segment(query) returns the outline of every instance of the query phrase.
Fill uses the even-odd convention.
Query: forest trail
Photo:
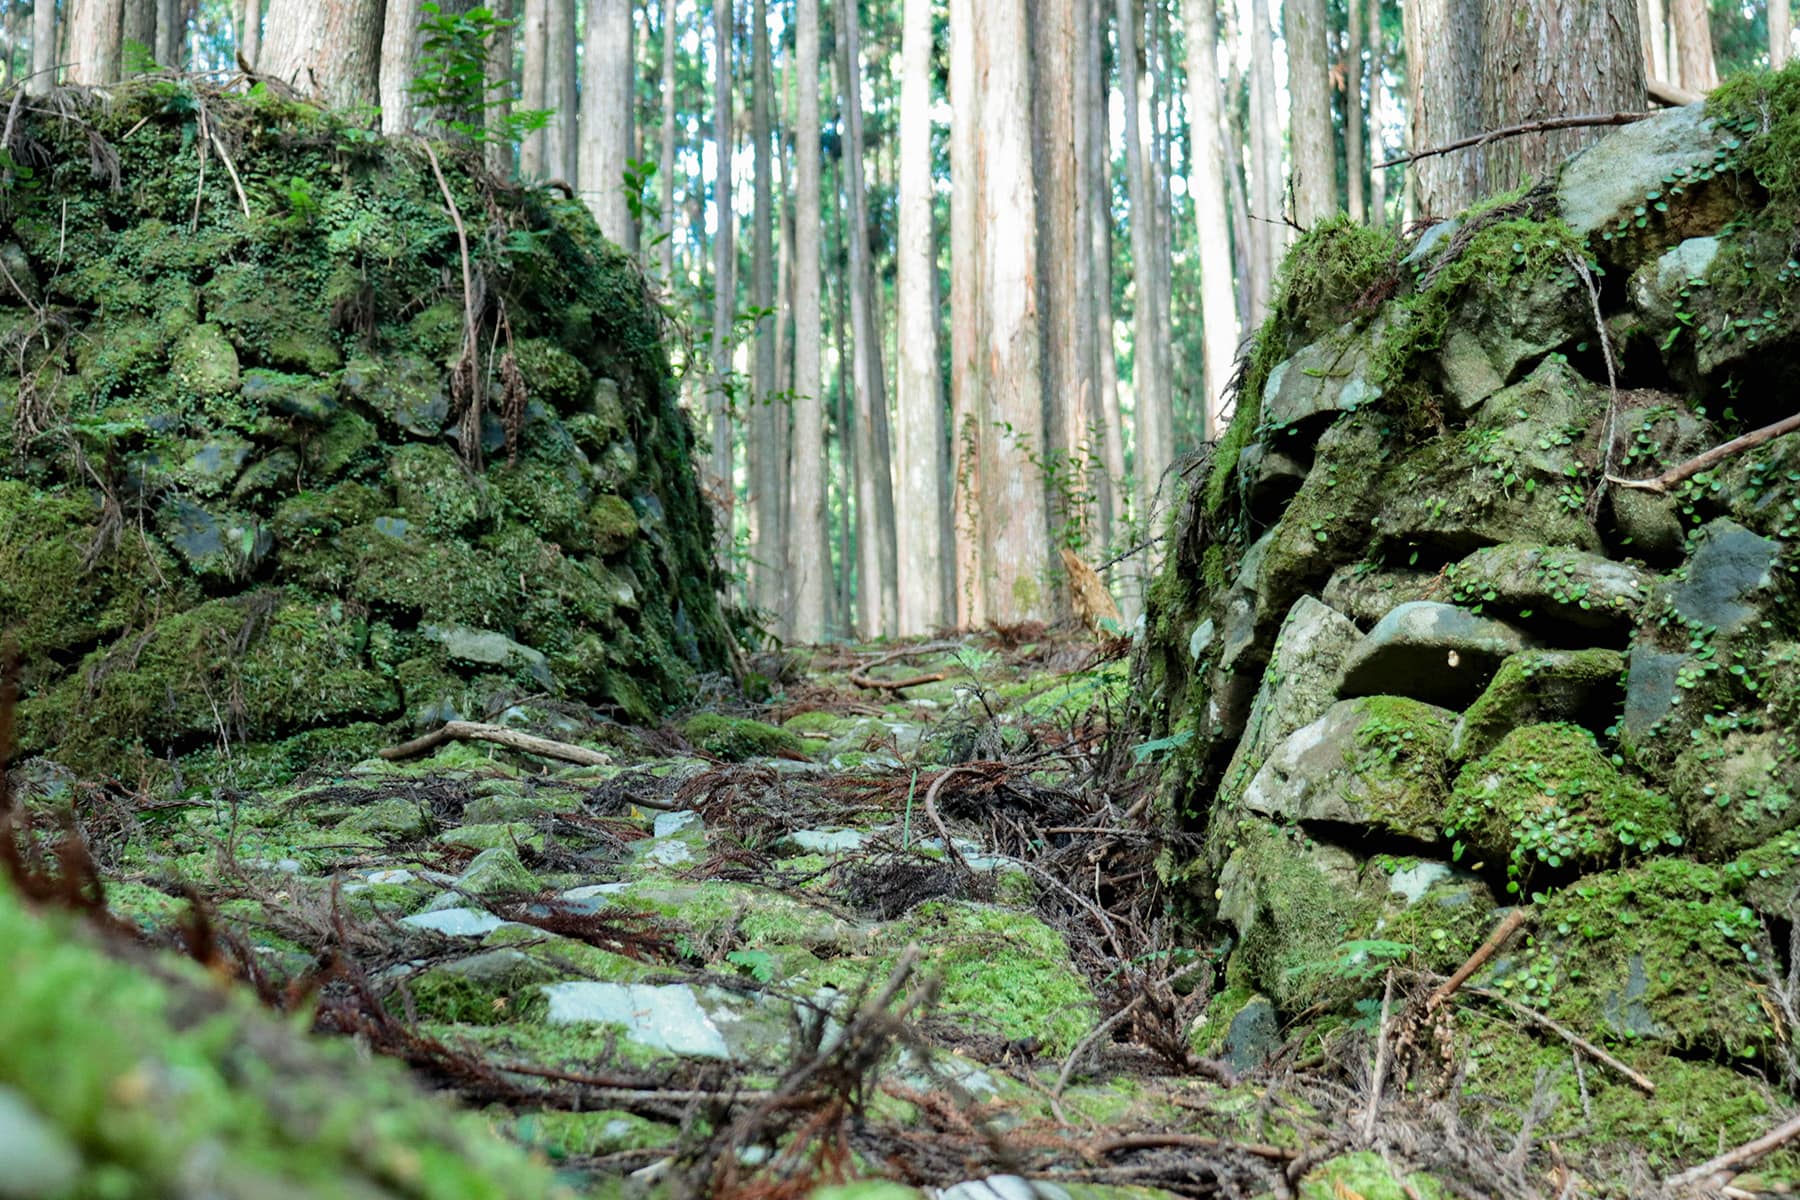
[[[1149,800],[1157,750],[1122,733],[1129,665],[1111,648],[1033,628],[897,647],[832,651],[758,658],[774,696],[759,706],[715,694],[708,710],[656,731],[564,721],[557,734],[610,755],[612,766],[573,766],[464,742],[403,763],[376,759],[275,790],[223,789],[217,802],[170,795],[107,828],[98,796],[81,798],[108,907],[152,944],[175,945],[313,1017],[313,1025],[409,1063],[419,1081],[483,1112],[495,1130],[535,1151],[577,1193],[805,1195],[813,1186],[869,1176],[942,1187],[999,1174],[1074,1184],[1163,1185],[1189,1195],[1278,1192],[1340,1145],[1309,1088],[1230,1087],[1231,1065],[1195,1053],[1209,1042],[1249,1062],[1278,1045],[1272,1014],[1225,1030],[1200,1028],[1214,973],[1210,951],[1171,940],[1156,860],[1167,844]],[[84,785],[26,766],[25,809],[47,813]],[[1321,1175],[1372,1168],[1355,1155]]]

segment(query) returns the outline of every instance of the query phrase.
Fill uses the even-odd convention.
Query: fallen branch
[[[1671,107],[1681,107],[1705,101],[1706,93],[1685,88],[1663,80],[1652,79],[1647,81],[1647,93],[1652,100]]]
[[[450,721],[438,729],[398,745],[382,749],[378,754],[385,760],[399,760],[419,756],[452,741],[478,741],[492,743],[539,756],[582,765],[599,766],[612,765],[610,755],[586,747],[536,736],[502,726],[464,721]]]
[[[1391,968],[1386,974],[1378,1031],[1377,1052],[1374,1067],[1368,1108],[1365,1113],[1362,1128],[1363,1141],[1373,1143],[1376,1125],[1378,1120],[1382,1093],[1385,1083],[1389,1053],[1389,1026],[1394,986],[1394,973]]]
[[[1448,999],[1478,970],[1482,967],[1529,918],[1529,909],[1515,908],[1495,929],[1481,946],[1476,949],[1456,972],[1428,995],[1426,1002],[1427,1011],[1435,1009]]]
[[[1697,1185],[1705,1190],[1715,1190],[1723,1181],[1719,1178],[1782,1146],[1800,1136],[1800,1116],[1796,1116],[1766,1134],[1690,1169],[1668,1178],[1665,1182],[1669,1188],[1683,1188]]]
[[[1780,421],[1753,431],[1707,451],[1650,479],[1629,480],[1610,475],[1606,476],[1607,481],[1625,488],[1666,494],[1670,488],[1728,458],[1800,429],[1800,412]]]
[[[1612,1069],[1648,1095],[1654,1095],[1656,1091],[1655,1083],[1643,1074],[1561,1024],[1526,1007],[1499,993],[1479,988],[1465,988],[1466,993],[1498,1002],[1516,1014],[1560,1037],[1583,1052]]]
[[[956,863],[966,875],[974,875],[973,871],[955,844],[947,827],[937,810],[935,802],[938,794],[949,779],[961,773],[969,773],[967,768],[953,767],[939,774],[927,789],[924,801],[925,811],[940,835],[947,857]]]
[[[1479,147],[1494,141],[1526,134],[1576,128],[1625,125],[1641,121],[1655,113],[1649,112],[1614,112],[1549,118],[1501,128],[1464,138],[1436,147],[1409,153],[1375,165],[1377,170],[1400,165],[1469,148]]]
[[[1064,1062],[1055,1084],[1051,1090],[1051,1097],[1060,1099],[1076,1068],[1091,1047],[1136,1010],[1146,997],[1140,993],[1118,1011],[1103,1021],[1080,1041]]]
[[[853,685],[866,690],[884,690],[897,692],[915,686],[942,681],[948,677],[942,672],[921,675],[900,680],[887,680],[875,678],[853,670],[849,675],[849,680]]]

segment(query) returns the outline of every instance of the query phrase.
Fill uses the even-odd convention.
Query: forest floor
[[[87,795],[87,839],[112,912],[250,984],[277,1008],[314,1012],[313,1025],[409,1063],[420,1081],[484,1113],[499,1132],[540,1152],[577,1193],[799,1197],[834,1182],[887,1198],[886,1188],[967,1186],[957,1200],[1029,1196],[1016,1177],[1056,1184],[1047,1196],[1150,1195],[1444,1196],[1439,1180],[1406,1169],[1450,1154],[1486,1195],[1533,1194],[1514,1164],[1465,1129],[1452,1148],[1412,1114],[1365,1114],[1373,1036],[1285,1039],[1269,1011],[1221,1006],[1213,947],[1182,941],[1163,882],[1171,834],[1153,802],[1157,747],[1128,734],[1129,671],[1121,647],[1027,628],[906,645],[757,658],[773,697],[757,704],[719,692],[694,716],[653,732],[591,726],[542,708],[512,714],[536,731],[601,751],[607,765],[567,765],[485,744],[450,743],[428,757],[373,760],[271,789],[245,788],[109,811]],[[27,801],[81,785],[27,771]]]

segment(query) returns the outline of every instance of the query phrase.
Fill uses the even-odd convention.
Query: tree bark
[[[185,34],[185,10],[179,0],[157,0],[157,6],[154,53],[157,62],[166,68],[180,70],[183,66]],[[260,25],[260,10],[256,15]]]
[[[1107,405],[1116,403],[1116,369],[1109,384],[1111,265],[1102,259],[1102,247],[1110,248],[1105,225],[1111,218],[1106,176],[1109,150],[1103,66],[1099,58],[1105,25],[1098,0],[1077,0],[1074,28],[1074,129],[1077,177],[1077,197],[1074,295],[1079,306],[1075,324],[1076,354],[1084,401],[1077,411],[1078,439],[1085,439],[1084,461],[1090,477],[1095,510],[1095,547],[1110,546],[1114,533],[1117,480],[1123,475],[1122,454],[1112,422],[1107,420]],[[1116,472],[1111,464],[1116,457],[1120,461]]]
[[[1679,85],[1692,91],[1707,92],[1718,85],[1707,0],[1668,0],[1679,48]]]
[[[1251,0],[1249,37],[1251,46],[1249,133],[1252,147],[1250,219],[1254,257],[1252,325],[1260,325],[1270,303],[1275,275],[1285,238],[1281,148],[1272,37],[1267,0]]]
[[[1204,357],[1203,438],[1210,443],[1218,437],[1218,408],[1232,373],[1239,336],[1233,292],[1230,237],[1223,174],[1226,162],[1220,139],[1220,112],[1217,63],[1218,33],[1215,0],[1186,0],[1186,37],[1190,132],[1193,144],[1193,159],[1190,182],[1195,205],[1196,237],[1201,273],[1201,310]]]
[[[1792,15],[1789,0],[1768,0],[1767,20],[1770,48],[1770,66],[1772,70],[1781,70],[1791,58],[1792,38]]]
[[[1144,515],[1153,513],[1163,475],[1172,459],[1172,418],[1169,393],[1161,365],[1168,338],[1159,322],[1157,273],[1160,260],[1154,150],[1146,143],[1150,133],[1148,83],[1144,64],[1139,7],[1132,0],[1117,0],[1119,75],[1122,87],[1131,228],[1133,300],[1133,392],[1138,492]]]
[[[1368,0],[1366,28],[1368,55],[1369,202],[1368,219],[1373,225],[1384,226],[1388,224],[1386,209],[1387,191],[1386,171],[1374,169],[1373,164],[1387,159],[1384,135],[1385,109],[1384,85],[1385,67],[1384,39],[1381,26],[1381,0]]]
[[[1368,161],[1364,156],[1365,135],[1364,72],[1363,57],[1364,45],[1362,0],[1348,0],[1345,45],[1345,100],[1344,107],[1347,210],[1352,220],[1362,224],[1366,218],[1364,179]]]
[[[1505,10],[1489,5],[1483,35],[1483,129],[1497,129],[1555,116],[1642,110],[1648,103],[1636,7],[1630,4],[1570,3],[1565,0],[1514,0]],[[1547,174],[1567,157],[1605,134],[1604,128],[1581,128],[1495,141],[1485,149],[1484,179],[1489,190],[1506,190]]]
[[[411,89],[417,74],[418,59],[422,44],[420,25],[423,15],[420,0],[385,0],[384,28],[381,36],[379,78],[382,132],[392,135],[408,132],[414,128],[417,116]]]
[[[1091,318],[1082,312],[1088,306],[1076,273],[1079,187],[1075,141],[1077,95],[1068,82],[1076,77],[1075,32],[1077,17],[1075,0],[1031,0],[1029,7],[1033,173],[1037,189],[1037,306],[1041,339],[1043,452],[1046,466],[1055,466],[1058,489],[1048,496],[1050,521],[1057,543],[1075,547],[1091,539],[1093,515],[1087,505],[1089,374],[1079,357],[1082,329]]]
[[[716,164],[714,203],[717,224],[714,239],[714,302],[711,349],[713,374],[709,402],[711,417],[711,482],[720,535],[729,546],[733,538],[732,512],[734,496],[733,453],[730,406],[731,335],[735,309],[735,275],[733,181],[732,65],[736,0],[716,0],[714,14],[714,133]]]
[[[587,0],[583,60],[577,184],[581,195],[606,237],[633,253],[637,248],[637,233],[626,191],[626,174],[632,150],[634,78],[631,0]]]
[[[133,59],[143,55],[155,57],[157,37],[158,0],[125,0],[122,11],[121,28],[122,56]],[[134,44],[137,48],[135,54],[131,50]]]
[[[1641,19],[1645,26],[1644,33],[1649,49],[1646,66],[1651,78],[1667,82],[1674,82],[1675,77],[1671,70],[1669,50],[1670,27],[1667,20],[1665,0],[1646,0]]]
[[[1329,98],[1328,51],[1324,0],[1283,0],[1283,14],[1288,54],[1290,108],[1291,184],[1297,222],[1307,228],[1337,211],[1335,151]]]
[[[822,236],[819,0],[796,0],[796,68],[798,92],[795,142],[796,226],[794,280],[795,330],[793,404],[792,535],[788,544],[791,636],[802,643],[817,643],[825,639],[831,568],[826,492],[827,464],[821,362],[822,323],[820,250]]]
[[[662,54],[661,140],[659,170],[660,182],[660,229],[662,240],[659,249],[659,261],[664,288],[673,288],[675,266],[674,259],[675,238],[674,181],[678,133],[676,126],[678,26],[677,0],[662,0],[663,43]]]
[[[335,108],[369,107],[379,102],[380,48],[384,10],[379,0],[271,0],[264,26],[263,55],[258,69]]]
[[[947,566],[942,538],[941,449],[947,438],[939,377],[938,314],[935,299],[936,248],[934,234],[930,96],[932,45],[932,5],[930,0],[905,0],[903,14],[898,180],[897,283],[897,509],[906,519],[897,522],[899,576],[907,582],[898,592],[897,631],[902,637],[931,632],[947,623],[941,583]]]
[[[45,95],[55,87],[57,82],[57,25],[55,0],[36,0],[33,13],[32,56],[32,74],[27,83],[27,91],[34,95]]]
[[[551,176],[573,184],[578,178],[578,102],[576,36],[576,0],[551,0],[550,19],[547,29],[545,90],[547,107],[555,111],[547,128],[546,155],[546,172]]]
[[[545,111],[551,104],[548,91],[550,50],[548,40],[552,6],[557,0],[523,0],[523,16],[520,33],[523,45],[520,102],[521,110],[537,112]],[[552,174],[549,151],[549,130],[544,128],[528,132],[520,143],[519,169],[522,179],[541,180]]]
[[[771,614],[779,611],[782,573],[780,566],[780,446],[777,437],[775,383],[777,318],[770,314],[759,318],[754,331],[754,362],[749,460],[755,533],[751,598],[756,607]],[[753,65],[752,94],[753,190],[752,305],[768,313],[774,307],[774,211],[771,108],[773,83],[770,59],[767,0],[754,0],[751,32]]]
[[[840,11],[839,51],[846,136],[844,165],[848,210],[849,280],[857,431],[859,536],[858,557],[859,630],[866,636],[892,636],[898,611],[897,543],[885,384],[874,275],[870,259],[870,229],[864,170],[864,138],[861,105],[860,29],[855,4],[845,4]]]
[[[983,334],[983,312],[980,304],[979,227],[983,206],[979,156],[982,143],[976,55],[975,0],[949,0],[950,60],[951,270],[951,392],[952,506],[957,588],[955,618],[959,627],[974,628],[986,623],[984,523],[980,483],[982,478],[981,450],[989,429],[979,347]]]
[[[1478,0],[1404,0],[1411,107],[1411,148],[1424,149],[1478,133],[1481,127],[1482,6]],[[1409,174],[1415,186],[1417,211],[1426,219],[1449,218],[1486,192],[1485,155],[1464,152],[1414,162]]]
[[[496,102],[484,112],[490,138],[485,154],[488,168],[502,178],[511,178],[513,171],[514,147],[502,134],[511,113],[514,94],[514,75],[516,26],[513,21],[517,0],[489,0],[489,5],[499,23],[488,39],[487,79],[493,91],[490,99]]]
[[[72,84],[89,86],[115,83],[121,79],[123,0],[67,0],[67,27],[66,44],[68,48],[66,81]]]

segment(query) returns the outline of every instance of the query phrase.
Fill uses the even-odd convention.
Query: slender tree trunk
[[[986,313],[985,341],[978,351],[986,358],[993,429],[984,433],[993,446],[992,469],[985,473],[983,503],[989,534],[989,571],[984,581],[989,618],[1004,623],[1053,619],[1060,611],[1044,580],[1052,562],[1043,472],[1032,459],[1043,447],[1042,337],[1034,283],[1039,267],[1037,247],[1029,232],[1037,228],[1032,159],[1029,23],[1025,0],[981,0],[974,49],[981,89],[984,195],[980,292]]]
[[[242,0],[239,9],[239,36],[238,55],[241,61],[260,71],[260,64],[263,25],[262,0]],[[185,43],[185,29],[181,29],[177,36]],[[179,0],[175,0],[178,10],[184,7]],[[183,24],[178,17],[177,26]]]
[[[1093,181],[1097,144],[1094,126],[1101,118],[1101,102],[1094,86],[1092,64],[1098,32],[1094,0],[1075,0],[1072,25],[1072,61],[1068,67],[1072,90],[1075,206],[1074,245],[1068,252],[1073,264],[1071,299],[1075,306],[1073,325],[1077,396],[1068,418],[1070,445],[1075,447],[1093,499],[1093,526],[1090,547],[1102,549],[1110,543],[1113,533],[1113,483],[1106,466],[1105,425],[1101,415],[1100,329],[1096,317],[1095,291],[1101,280],[1111,283],[1094,254],[1093,222],[1099,197]]]
[[[720,530],[728,545],[733,536],[732,513],[734,497],[733,451],[730,407],[731,335],[735,311],[735,275],[733,181],[732,62],[736,0],[717,0],[714,12],[714,132],[716,163],[714,198],[717,225],[714,240],[714,304],[712,333],[711,430],[711,468]]]
[[[860,629],[866,636],[893,635],[898,606],[897,549],[885,383],[874,276],[870,261],[868,208],[865,185],[859,23],[855,4],[846,4],[840,11],[839,53],[846,136],[844,167],[848,200],[849,279],[857,429],[859,535],[858,562],[860,570],[858,588]]]
[[[143,55],[155,56],[158,0],[124,0],[121,25],[122,54],[133,59]]]
[[[1707,0],[1669,0],[1676,38],[1679,45],[1679,82],[1682,87],[1695,91],[1706,92],[1717,86],[1718,78],[1715,63]]]
[[[850,374],[851,363],[847,236],[842,200],[844,185],[843,156],[838,155],[829,192],[836,218],[832,223],[831,275],[836,278],[833,330],[836,397],[835,418],[839,465],[839,546],[834,628],[843,635],[853,635],[856,624],[855,592],[860,583],[855,569],[857,537],[860,520],[857,512],[859,467],[854,390]],[[841,82],[834,69],[832,95],[842,94]],[[841,108],[833,125],[842,127]]]
[[[520,107],[526,111],[539,112],[547,110],[552,103],[548,87],[551,72],[549,32],[555,0],[523,0],[523,16],[520,32],[523,44]],[[542,180],[553,174],[550,153],[550,134],[547,127],[530,132],[521,140],[519,174],[526,180]]]
[[[952,502],[957,587],[956,622],[964,629],[987,623],[985,584],[987,563],[981,489],[981,449],[990,433],[979,348],[984,334],[980,292],[980,221],[983,208],[980,163],[983,121],[979,100],[976,53],[975,0],[949,0],[950,54],[951,268]]]
[[[757,608],[773,613],[779,609],[782,571],[777,556],[780,552],[780,453],[775,422],[776,318],[763,315],[755,324],[749,459],[755,538],[753,545],[752,601]],[[771,112],[773,82],[770,61],[767,0],[754,0],[751,35],[752,49],[753,224],[752,237],[752,305],[766,312],[774,308],[774,211]]]
[[[1117,0],[1119,72],[1122,87],[1131,228],[1133,299],[1133,381],[1138,491],[1145,514],[1153,513],[1161,479],[1172,458],[1172,417],[1169,411],[1169,397],[1160,368],[1160,350],[1166,346],[1166,337],[1158,322],[1156,275],[1159,261],[1153,148],[1146,144],[1151,131],[1138,6],[1131,0]]]
[[[264,46],[258,69],[333,107],[344,108],[375,105],[379,102],[380,45],[382,37],[383,5],[377,0],[271,0],[264,24]]]
[[[1635,5],[1570,4],[1565,0],[1513,0],[1504,11],[1489,5],[1483,37],[1482,104],[1483,128],[1498,128],[1562,114],[1642,110],[1648,103]],[[1486,147],[1485,183],[1491,190],[1506,190],[1547,174],[1567,157],[1605,134],[1604,129],[1576,129],[1529,137],[1502,139]]]
[[[578,180],[578,101],[576,35],[576,0],[551,0],[546,49],[546,107],[554,110],[547,131],[549,135],[546,145],[546,172],[551,176],[573,184]]]
[[[117,82],[121,78],[123,0],[67,0],[67,82],[78,85],[100,85]]]
[[[632,253],[637,249],[637,232],[626,190],[626,174],[632,151],[633,108],[635,102],[631,0],[587,0],[583,64],[584,77],[579,123],[578,188],[604,235]]]
[[[513,175],[513,147],[502,134],[511,113],[514,93],[515,27],[513,20],[518,0],[489,0],[489,5],[500,24],[489,37],[487,77],[492,90],[490,98],[498,102],[486,110],[486,124],[490,134],[486,156],[488,168],[503,179]]]
[[[1388,223],[1386,208],[1386,171],[1375,169],[1374,164],[1387,160],[1387,149],[1384,139],[1385,115],[1384,81],[1385,69],[1384,40],[1381,27],[1381,0],[1368,0],[1367,19],[1368,66],[1368,109],[1370,184],[1369,221],[1382,227]]]
[[[1094,351],[1097,361],[1095,402],[1088,421],[1101,432],[1100,458],[1106,478],[1102,504],[1106,544],[1111,545],[1116,527],[1124,515],[1130,488],[1124,461],[1125,441],[1119,400],[1118,369],[1114,340],[1113,275],[1113,201],[1111,178],[1111,144],[1106,62],[1106,0],[1089,0],[1083,22],[1088,32],[1086,66],[1091,122],[1086,156],[1089,254],[1093,263],[1091,322],[1094,332]]]
[[[1404,0],[1411,107],[1411,148],[1426,149],[1481,132],[1482,4],[1477,0]],[[1484,155],[1479,152],[1460,152],[1420,159],[1410,168],[1417,210],[1429,219],[1449,218],[1487,191]]]
[[[677,106],[677,81],[678,23],[677,0],[662,0],[662,26],[661,140],[659,169],[660,183],[660,230],[663,236],[659,249],[659,261],[664,288],[672,288],[674,279],[674,182],[677,142],[676,110]]]
[[[1770,66],[1772,70],[1779,70],[1786,65],[1791,55],[1792,31],[1791,9],[1789,0],[1768,0],[1767,20],[1770,46]]]
[[[947,438],[939,375],[938,316],[935,300],[936,250],[932,217],[933,197],[930,97],[932,45],[932,6],[929,0],[905,0],[903,12],[902,71],[899,111],[899,189],[896,258],[898,327],[897,348],[898,465],[896,506],[908,519],[897,523],[899,575],[907,585],[898,589],[897,632],[902,636],[926,633],[947,624],[941,583],[947,567],[942,540],[941,449]]]
[[[1651,78],[1662,81],[1673,81],[1669,51],[1669,25],[1667,19],[1665,0],[1647,0],[1642,17],[1644,25],[1644,34],[1648,47],[1647,67]]]
[[[417,116],[411,90],[417,71],[418,58],[422,45],[420,26],[423,15],[421,0],[385,0],[384,29],[381,37],[379,79],[382,131],[391,135],[413,130]]]
[[[822,236],[819,0],[796,0],[796,71],[798,91],[795,138],[796,216],[794,291],[795,335],[793,402],[792,536],[788,550],[793,638],[806,644],[825,639],[831,570],[826,490],[828,459],[826,450],[821,350],[820,247]]]
[[[55,0],[36,0],[33,11],[32,74],[29,79],[27,89],[33,95],[48,94],[57,84],[57,25]]]
[[[1260,324],[1270,302],[1275,274],[1285,237],[1280,136],[1272,37],[1267,0],[1251,0],[1249,37],[1251,50],[1249,133],[1252,147],[1251,233],[1255,257],[1252,324]]]
[[[1290,103],[1290,141],[1292,152],[1292,183],[1296,220],[1307,228],[1336,211],[1336,167],[1329,96],[1328,49],[1324,0],[1284,0],[1283,9],[1288,55]]]
[[[1076,77],[1075,30],[1078,19],[1075,0],[1032,0],[1029,6],[1033,174],[1037,187],[1037,309],[1042,341],[1041,355],[1043,447],[1047,463],[1056,465],[1059,490],[1049,496],[1051,524],[1059,544],[1078,545],[1092,536],[1092,515],[1087,506],[1086,419],[1090,404],[1087,391],[1092,379],[1080,358],[1081,332],[1091,319],[1076,268],[1079,223],[1075,108],[1080,99],[1068,82]]]
[[[1186,0],[1186,38],[1190,125],[1194,158],[1190,181],[1195,206],[1196,236],[1201,271],[1201,296],[1204,355],[1203,436],[1208,443],[1218,438],[1218,408],[1232,372],[1239,338],[1233,294],[1230,238],[1222,173],[1227,163],[1220,140],[1220,111],[1216,52],[1218,40],[1215,0]]]
[[[1348,213],[1352,219],[1360,223],[1366,219],[1364,179],[1367,161],[1364,156],[1365,106],[1363,96],[1364,81],[1362,0],[1348,0],[1345,48],[1346,71],[1345,80],[1345,148]]]

